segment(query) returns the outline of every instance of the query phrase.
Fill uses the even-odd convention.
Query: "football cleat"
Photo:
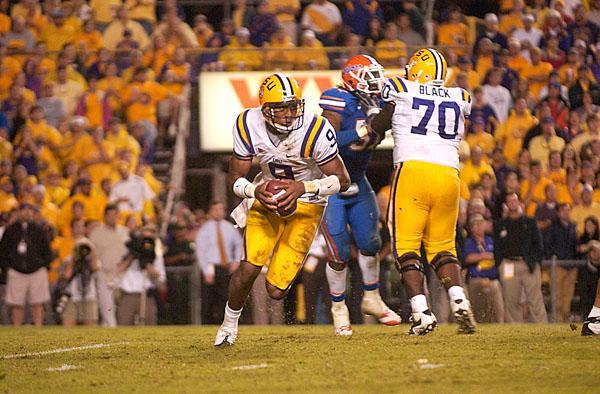
[[[459,299],[451,303],[451,308],[454,316],[459,326],[458,331],[459,334],[470,334],[475,332],[476,327],[476,323],[471,308],[470,302],[466,299]]]
[[[237,328],[229,327],[221,325],[218,330],[217,333],[214,344],[215,347],[223,347],[230,346],[234,345],[235,341],[237,338]]]
[[[581,335],[584,336],[600,335],[600,316],[597,316],[593,317],[588,317],[584,322],[582,328]]]
[[[361,309],[362,313],[373,316],[381,323],[390,326],[394,326],[400,324],[401,320],[400,316],[389,308],[383,301],[378,291],[373,291],[371,292],[367,292],[366,291],[361,303]]]
[[[333,319],[334,331],[336,336],[351,336],[353,333],[349,317],[349,312],[345,302],[332,302],[332,306],[331,311]]]
[[[428,309],[422,312],[413,312],[411,316],[412,325],[408,333],[410,335],[419,335],[423,336],[433,331],[437,325],[437,320],[431,311]]]

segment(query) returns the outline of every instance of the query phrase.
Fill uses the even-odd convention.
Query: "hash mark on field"
[[[80,367],[72,365],[67,364],[63,364],[61,367],[49,368],[46,369],[46,371],[51,371],[51,372],[55,371],[58,372],[62,372],[75,369],[79,369]]]
[[[264,363],[262,363],[260,364],[246,365],[238,366],[230,368],[232,370],[250,370],[255,369],[264,368],[268,367],[268,364]]]
[[[106,348],[115,345],[125,344],[128,342],[120,342],[122,343],[104,344],[95,344],[79,346],[75,347],[54,349],[45,351],[16,354],[5,355],[0,357],[2,360],[23,358],[35,356],[42,356],[52,354],[70,352],[84,350]]]
[[[419,368],[422,369],[433,369],[437,368],[442,367],[445,365],[443,364],[436,364],[428,363],[430,362],[426,359],[418,359],[417,362],[419,364]]]

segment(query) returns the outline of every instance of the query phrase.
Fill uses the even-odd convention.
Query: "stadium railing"
[[[162,224],[161,223],[160,235],[164,238],[166,235],[170,216],[173,210],[174,205],[177,199],[181,196],[184,191],[184,187],[186,163],[186,141],[189,134],[190,118],[190,103],[191,85],[187,83],[181,96],[182,100],[179,114],[179,118],[177,122],[177,131],[175,144],[173,150],[173,159],[167,196]]]
[[[558,260],[555,255],[551,260],[544,260],[541,262],[542,268],[549,269],[550,279],[550,312],[548,317],[549,321],[553,323],[557,321],[557,275],[556,268],[560,266],[560,267],[565,268],[578,268],[582,267],[586,265],[586,260]]]

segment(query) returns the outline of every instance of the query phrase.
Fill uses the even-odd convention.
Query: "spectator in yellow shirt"
[[[595,216],[596,218],[600,218],[600,205],[599,205],[593,201],[593,187],[589,184],[585,184],[582,188],[580,196],[580,204],[574,206],[571,212],[571,216],[572,220],[576,223],[577,227],[577,232],[579,236],[583,233],[585,224],[585,219],[590,216]]]
[[[481,78],[485,78],[489,70],[494,67],[494,44],[489,38],[485,37],[480,40],[479,45],[478,51],[476,55],[475,66],[475,70]]]
[[[148,68],[144,64],[144,54],[139,50],[133,50],[130,56],[131,65],[121,72],[121,77],[124,83],[130,83],[134,78],[134,74],[138,68],[147,68],[146,74],[147,80],[154,81],[156,80],[156,74],[152,68]]]
[[[161,21],[155,29],[153,34],[159,34],[164,36],[167,43],[176,47],[183,47],[187,48],[192,47],[198,47],[198,42],[195,34],[189,25],[180,19],[175,8],[168,9],[163,16]]]
[[[524,98],[520,98],[515,101],[514,109],[510,111],[508,118],[497,128],[494,136],[498,144],[502,146],[505,158],[510,166],[516,166],[518,159],[519,152],[521,151],[523,140],[528,130],[535,126],[538,122],[536,118],[531,113],[527,107],[527,103]]]
[[[552,184],[552,181],[543,175],[543,171],[542,164],[536,160],[532,160],[530,163],[530,176],[526,179],[522,180],[520,187],[520,194],[526,207],[526,212],[528,216],[533,216],[537,207],[545,202],[545,192],[547,185]]]
[[[168,88],[174,96],[182,94],[185,86],[190,82],[191,74],[191,65],[186,60],[186,54],[184,48],[177,48],[174,53],[171,60],[167,62],[164,68],[164,74],[166,81],[163,81],[163,86],[168,80]]]
[[[542,134],[531,139],[529,146],[529,152],[530,150],[532,160],[536,160],[539,161],[545,170],[548,166],[548,158],[551,151],[562,151],[565,145],[565,141],[556,135],[555,125],[552,117],[548,116],[542,119],[541,124],[541,128]]]
[[[276,16],[280,27],[284,29],[288,36],[295,45],[297,42],[298,31],[296,19],[300,12],[301,5],[299,0],[268,0],[268,11],[272,13]]]
[[[206,16],[202,14],[199,14],[194,17],[194,25],[193,30],[196,36],[197,41],[199,47],[203,48],[207,46],[207,41],[214,35],[214,31],[211,25],[209,24]]]
[[[548,168],[546,173],[546,177],[552,181],[555,185],[562,184],[566,185],[567,181],[566,176],[566,170],[562,166],[562,156],[560,151],[551,151],[549,155],[548,162]]]
[[[483,160],[483,153],[482,149],[478,146],[471,147],[471,156],[469,160],[464,165],[460,172],[460,179],[469,187],[479,182],[481,178],[482,174],[487,173],[494,177],[495,177],[493,169],[488,163]]]
[[[122,0],[90,0],[89,5],[94,13],[94,18],[100,32],[103,32],[105,29],[113,20],[119,7],[122,3]]]
[[[98,127],[107,127],[112,113],[108,97],[105,92],[100,90],[97,88],[98,82],[94,76],[89,79],[89,85],[87,90],[80,96],[75,113],[88,119],[88,125],[91,129]]]
[[[398,39],[398,29],[396,23],[387,23],[385,29],[384,34],[384,38],[375,44],[375,56],[383,67],[395,67],[397,68],[404,64],[406,60],[406,44]]]
[[[57,171],[49,171],[46,176],[44,184],[46,188],[46,193],[50,201],[57,206],[61,206],[65,200],[69,197],[70,192],[68,188],[63,187],[61,184],[62,179],[60,175]]]
[[[0,213],[10,212],[18,207],[19,203],[13,193],[14,189],[13,184],[9,176],[2,176],[0,179]]]
[[[509,58],[508,62],[508,66],[517,72],[520,76],[524,70],[530,66],[530,62],[522,55],[521,50],[521,44],[518,40],[510,39],[508,44]]]
[[[326,45],[334,45],[337,38],[341,30],[342,22],[342,15],[337,5],[327,0],[313,0],[304,10],[301,19],[301,25],[303,29],[312,31],[318,37],[320,42],[322,42]]]
[[[4,127],[0,127],[0,162],[7,160],[12,161],[13,147],[9,140],[8,130]],[[5,175],[0,172],[0,176]]]
[[[156,4],[156,0],[125,0],[125,6],[129,8],[130,16],[133,20],[141,24],[145,30],[148,35],[151,35],[156,21],[155,12]]]
[[[50,201],[46,194],[46,189],[43,184],[39,184],[33,187],[32,194],[33,204],[37,206],[42,217],[47,223],[56,229],[58,229],[58,220],[60,212],[59,208],[54,204]]]
[[[535,99],[539,99],[539,94],[542,88],[548,83],[549,75],[553,68],[551,64],[547,62],[543,62],[541,59],[541,50],[535,46],[534,48],[530,49],[531,64],[522,70],[521,76],[529,81],[529,87]]]
[[[115,155],[115,149],[113,143],[104,139],[104,132],[102,127],[95,127],[91,133],[92,139],[92,144],[89,145],[89,149],[87,153],[86,158],[82,164],[82,167],[87,169],[90,175],[93,184],[99,185],[102,179],[111,177],[113,162]]]
[[[118,42],[122,39],[123,33],[126,29],[131,31],[134,40],[138,42],[141,49],[143,49],[147,47],[149,43],[149,38],[143,27],[137,22],[131,19],[128,8],[123,5],[117,10],[117,18],[112,21],[106,28],[103,34],[103,38],[106,48],[113,50],[117,47]]]
[[[64,10],[60,8],[57,8],[52,11],[51,20],[42,30],[39,39],[45,43],[49,52],[57,52],[63,49],[65,44],[74,43],[76,36],[76,30],[70,25],[65,23],[66,17]]]
[[[463,18],[463,14],[458,6],[453,6],[449,12],[449,20],[438,27],[437,36],[438,45],[454,47],[452,48],[456,55],[461,56],[467,54],[467,47],[469,44],[469,30],[467,25],[462,22]]]
[[[175,48],[173,45],[167,43],[164,37],[160,34],[157,34],[152,37],[152,44],[144,53],[142,60],[143,65],[152,69],[155,75],[161,75],[164,66],[173,55]]]
[[[78,82],[68,79],[68,71],[66,66],[62,65],[57,68],[57,79],[54,91],[56,96],[63,101],[67,116],[68,115],[72,115],[76,108],[78,98],[84,91],[85,87]]]
[[[250,38],[250,33],[248,29],[243,27],[236,30],[235,36],[219,55],[219,61],[221,61],[227,71],[249,71],[259,69],[262,63],[261,54],[259,51],[255,50],[256,47],[249,42]]]
[[[11,30],[11,19],[9,15],[9,2],[5,0],[4,0],[0,2],[0,36],[1,36]]]
[[[570,48],[567,55],[567,59],[566,63],[561,66],[558,70],[561,85],[571,86],[573,82],[577,79],[578,71],[580,64],[579,51],[575,48]]]
[[[299,70],[320,70],[329,68],[329,59],[326,52],[323,48],[323,46],[316,36],[314,32],[310,30],[305,30],[302,35],[302,43],[300,47],[302,50],[297,52],[296,55],[295,68]]]
[[[139,142],[129,134],[122,124],[120,119],[116,117],[113,117],[110,122],[109,128],[107,130],[105,139],[113,144],[117,156],[121,154],[121,152],[126,151],[131,152],[131,163],[134,169],[137,164],[141,149]]]
[[[77,164],[78,168],[82,166],[87,157],[88,152],[93,142],[91,137],[86,131],[88,124],[87,118],[80,116],[74,116],[69,123],[69,132],[64,136],[62,145],[63,151],[63,161],[71,161]]]
[[[275,33],[273,34],[269,43],[265,43],[266,52],[265,59],[265,68],[279,70],[293,70],[296,53],[293,49],[295,46],[288,35],[286,31],[283,27],[279,27]]]
[[[0,39],[0,69],[2,72],[2,76],[8,78],[9,81],[21,72],[22,68],[18,60],[13,57],[7,55],[7,49],[6,45]]]
[[[77,34],[75,41],[77,48],[84,47],[87,51],[91,52],[95,52],[104,47],[104,45],[101,33],[96,29],[96,25],[93,19],[90,19],[85,22],[83,26],[83,30]]]
[[[510,36],[514,30],[523,27],[523,21],[522,21],[525,4],[523,0],[513,0],[513,6],[508,14],[506,14],[500,17],[499,30],[502,33],[507,36]]]
[[[473,66],[470,59],[466,56],[462,56],[458,58],[457,63],[456,69],[452,74],[446,81],[445,86],[458,86],[456,81],[460,73],[464,73],[467,82],[470,90],[474,89],[479,86],[482,78],[477,72],[473,70]]]
[[[484,155],[490,157],[493,150],[495,146],[494,137],[489,133],[485,129],[485,121],[482,116],[477,116],[472,119],[472,131],[467,135],[466,140],[472,150],[477,145],[482,151]]]

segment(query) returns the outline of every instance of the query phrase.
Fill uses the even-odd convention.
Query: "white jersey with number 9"
[[[458,155],[459,143],[463,136],[465,119],[470,114],[471,104],[471,97],[464,89],[456,87],[446,87],[423,84],[396,77],[387,80],[382,92],[382,99],[387,102],[393,102],[395,106],[392,122],[392,134],[394,141],[394,164],[413,160],[448,166],[459,169],[459,159]]]

